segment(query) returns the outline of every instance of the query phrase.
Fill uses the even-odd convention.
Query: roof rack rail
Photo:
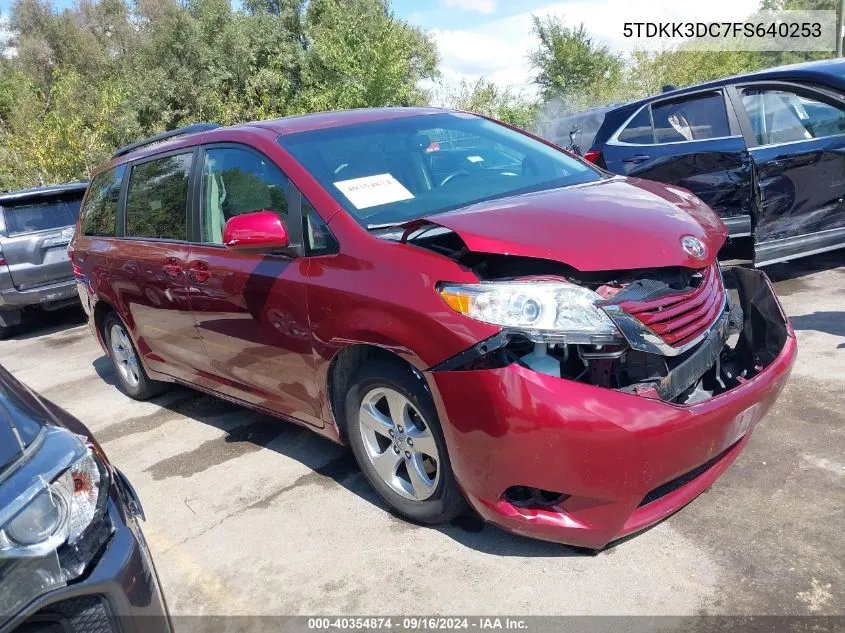
[[[143,147],[168,140],[177,137],[185,135],[209,131],[222,127],[221,125],[210,123],[197,123],[158,134],[120,148],[113,154],[112,159],[121,157]]]

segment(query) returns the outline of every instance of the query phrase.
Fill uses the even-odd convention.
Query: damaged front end
[[[476,285],[440,284],[439,292],[449,307],[473,318],[503,326],[498,334],[431,368],[434,372],[500,368],[516,362],[544,374],[678,404],[695,404],[730,390],[753,378],[779,355],[789,334],[787,321],[764,273],[739,267],[721,269],[717,261],[698,269],[678,266],[626,271],[583,272],[550,260],[469,251],[454,233],[429,227],[421,245],[447,255],[472,269],[481,281]]]

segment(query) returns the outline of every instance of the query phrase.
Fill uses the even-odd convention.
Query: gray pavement
[[[512,536],[469,516],[439,528],[416,527],[390,515],[367,486],[348,452],[306,430],[183,388],[175,388],[151,402],[137,403],[118,392],[111,367],[78,312],[52,313],[0,343],[0,361],[19,378],[84,421],[95,433],[113,462],[128,475],[141,496],[148,518],[145,528],[173,614],[679,614],[845,614],[845,308],[845,251],[768,268],[797,332],[800,354],[789,384],[740,457],[710,491],[661,524],[593,557],[563,546]]]

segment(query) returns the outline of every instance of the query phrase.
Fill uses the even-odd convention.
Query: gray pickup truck
[[[47,310],[58,309],[78,302],[72,267],[67,254],[67,246],[72,236],[87,183],[79,182],[0,194],[0,339],[8,333],[10,328],[21,322],[25,309],[37,307]]]

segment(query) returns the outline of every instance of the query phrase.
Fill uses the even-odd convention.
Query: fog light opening
[[[526,508],[549,509],[558,506],[566,500],[570,495],[554,491],[546,490],[528,486],[517,485],[509,487],[503,495],[503,498],[515,507]]]

